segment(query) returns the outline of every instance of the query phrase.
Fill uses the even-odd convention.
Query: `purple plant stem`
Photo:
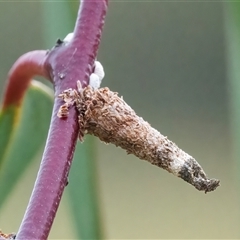
[[[36,51],[29,52],[21,56],[14,64],[9,72],[8,82],[7,84],[5,93],[3,101],[3,109],[10,105],[14,105],[19,106],[23,98],[25,92],[33,76],[38,75],[50,79],[47,71],[44,65],[47,55],[47,51],[43,50],[34,50]]]
[[[62,104],[61,100],[57,98],[58,94],[69,88],[76,88],[76,81],[80,80],[83,87],[88,86],[88,81],[97,52],[100,41],[101,33],[107,9],[107,0],[100,0],[96,1],[88,0],[83,0],[81,4],[74,32],[74,37],[71,43],[57,47],[51,51],[45,65],[49,72],[49,74],[53,80],[55,88],[55,96],[54,107],[47,141],[40,168],[30,200],[25,214],[19,229],[16,239],[21,239],[25,240],[30,239],[47,239],[67,181],[67,177],[69,172],[78,135],[77,113],[74,108],[70,109],[68,118],[64,119],[58,119],[57,114],[59,108]]]

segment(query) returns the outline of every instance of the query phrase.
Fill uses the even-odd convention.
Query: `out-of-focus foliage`
[[[240,162],[239,164],[240,154],[240,2],[233,2],[231,3],[226,3],[225,16],[226,42],[227,41],[227,59],[229,86],[230,108],[231,131],[233,142],[232,140],[233,145],[232,148],[234,157],[237,161],[238,165],[237,171],[239,172]]]
[[[74,157],[74,161],[71,170],[69,178],[69,183],[68,190],[72,216],[73,216],[73,225],[75,228],[79,237],[82,239],[102,239],[103,231],[101,227],[105,224],[100,222],[100,218],[99,199],[97,190],[98,180],[96,168],[96,152],[95,148],[97,147],[93,138],[86,137],[83,144],[79,143],[77,146]]]
[[[39,150],[45,142],[49,126],[49,122],[52,109],[53,95],[52,91],[44,85],[38,82],[32,82],[32,83],[24,98],[22,107],[10,106],[0,112],[0,131],[1,135],[0,154],[0,208],[5,201],[7,197],[11,192]]]

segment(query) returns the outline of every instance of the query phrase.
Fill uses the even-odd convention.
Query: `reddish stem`
[[[49,75],[44,65],[47,55],[47,51],[41,50],[37,50],[35,51],[29,52],[21,56],[15,63],[11,69],[9,73],[8,82],[3,102],[3,110],[10,105],[20,106],[23,97],[25,92],[33,76],[38,75],[50,79]]]
[[[60,202],[63,191],[66,184],[68,175],[72,160],[75,146],[77,140],[78,132],[77,114],[74,109],[70,109],[68,118],[64,120],[57,117],[57,113],[62,103],[61,99],[55,98],[54,106],[49,133],[39,172],[29,204],[17,235],[16,239],[39,239],[43,240],[47,238]],[[88,81],[97,52],[100,41],[101,31],[103,26],[107,8],[107,0],[100,0],[96,1],[86,0],[81,2],[81,7],[79,11],[74,33],[75,33],[73,41],[67,45],[61,45],[57,47],[50,52],[45,64],[54,83],[56,96],[64,90],[70,88],[76,88],[76,81],[80,80],[83,87],[88,85]]]

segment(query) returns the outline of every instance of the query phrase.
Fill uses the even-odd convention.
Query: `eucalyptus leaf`
[[[95,146],[93,137],[88,136],[83,143],[78,142],[75,153],[72,167],[71,168],[69,179],[69,183],[67,188],[69,192],[69,198],[74,222],[77,232],[78,236],[82,239],[102,239],[102,228],[100,220],[100,214],[97,187],[97,178],[96,159],[95,152],[96,146]]]
[[[13,189],[19,179],[23,174],[45,142],[49,126],[53,102],[53,94],[51,90],[43,84],[33,81],[24,98],[22,106],[20,107],[11,106],[3,111],[0,118],[0,131],[1,135],[0,148],[0,208],[7,197]]]
[[[226,44],[227,48],[226,49],[227,63],[229,86],[230,118],[230,122],[232,142],[232,154],[235,159],[239,159],[240,153],[240,93],[240,35],[240,6],[239,2],[230,2],[225,4],[225,22]],[[238,163],[239,166],[239,160]]]

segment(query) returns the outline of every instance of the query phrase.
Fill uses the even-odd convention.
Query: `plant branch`
[[[49,75],[45,68],[44,64],[47,56],[47,51],[43,50],[37,50],[35,51],[29,52],[21,56],[15,63],[10,70],[6,88],[5,95],[3,101],[3,109],[11,105],[15,105],[19,106],[20,105],[24,95],[33,76],[37,75],[47,78],[45,79],[50,79]]]
[[[63,191],[67,182],[67,178],[71,164],[79,129],[77,121],[77,113],[75,109],[71,109],[67,119],[58,119],[57,114],[58,110],[61,105],[61,100],[56,98],[54,102],[54,106],[49,133],[39,172],[37,178],[25,215],[18,231],[16,239],[39,239],[43,240],[47,238],[60,202]],[[56,96],[65,89],[70,88],[76,88],[76,81],[80,79],[82,86],[88,86],[89,76],[92,71],[98,48],[105,15],[107,10],[107,0],[102,0],[96,1],[86,0],[81,2],[81,7],[79,11],[74,33],[74,39],[68,44],[59,41],[53,50],[49,54],[47,59],[45,65],[54,84]]]

